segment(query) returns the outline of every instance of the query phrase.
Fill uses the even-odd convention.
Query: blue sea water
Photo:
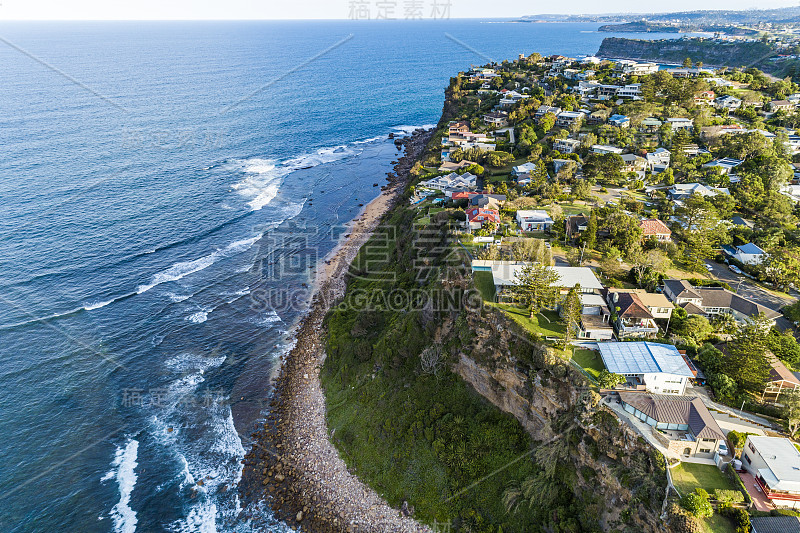
[[[242,510],[235,491],[250,433],[265,411],[271,377],[291,343],[291,328],[305,309],[314,265],[332,249],[345,224],[376,194],[398,152],[386,135],[437,122],[448,77],[472,65],[531,53],[592,54],[605,36],[591,24],[512,24],[495,21],[445,21],[49,23],[0,23],[0,285],[0,531],[283,531],[266,508]]]

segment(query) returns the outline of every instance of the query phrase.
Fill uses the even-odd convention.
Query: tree
[[[605,369],[600,372],[598,379],[598,383],[602,388],[609,389],[613,389],[616,385],[624,382],[626,380],[623,376],[611,372]]]
[[[484,160],[488,165],[496,168],[500,168],[505,166],[509,164],[514,161],[513,155],[507,152],[501,151],[488,151],[484,156]]]
[[[777,289],[785,291],[792,285],[800,286],[800,254],[797,249],[789,249],[784,246],[781,246],[772,248],[766,258],[759,267],[759,269],[766,280],[774,284]]]
[[[736,382],[729,376],[720,372],[721,373],[711,374],[709,378],[710,385],[717,395],[723,398],[731,399],[736,395],[737,387]]]
[[[590,215],[586,230],[580,234],[579,241],[580,242],[585,245],[586,249],[591,250],[595,248],[597,236],[597,216],[594,211]]]
[[[555,124],[556,120],[556,116],[554,113],[548,112],[541,118],[539,123],[542,131],[546,133],[550,131]]]
[[[440,345],[431,345],[423,350],[420,355],[422,372],[425,374],[437,375],[443,366],[442,350]]]
[[[696,346],[702,343],[713,332],[713,328],[705,317],[700,315],[690,315],[673,326],[673,332]]]
[[[583,200],[589,197],[591,193],[591,185],[586,180],[578,179],[572,187],[571,191],[572,195],[579,199]]]
[[[628,215],[621,211],[615,211],[606,218],[605,225],[608,229],[611,243],[624,253],[626,256],[638,250],[638,246],[642,234],[642,230],[637,219]]]
[[[714,315],[710,320],[710,323],[715,333],[726,335],[733,335],[738,329],[738,323],[732,315],[727,313],[722,313]]]
[[[632,268],[637,284],[641,286],[653,286],[658,284],[659,276],[668,268],[669,260],[666,255],[662,250],[656,248],[646,251],[639,249],[629,255],[629,260],[632,264]]]
[[[790,436],[794,437],[800,428],[800,391],[796,390],[785,390],[780,395],[779,400],[783,405],[783,414],[787,421]]]
[[[683,508],[696,517],[701,518],[710,517],[713,513],[713,509],[707,498],[696,492],[686,494],[682,497],[680,503]]]
[[[573,334],[577,334],[581,324],[582,304],[579,293],[580,291],[580,285],[576,284],[573,288],[570,289],[561,305],[561,315],[566,325],[565,329],[564,340],[565,344],[569,344],[573,338]]]
[[[512,287],[512,291],[523,304],[530,306],[530,316],[534,317],[543,307],[555,305],[558,288],[554,286],[561,278],[555,271],[542,264],[537,263],[523,266],[515,275],[515,283]]]
[[[682,64],[683,68],[691,68],[693,63],[691,58],[690,57],[686,57],[688,58],[685,58]]]
[[[765,383],[769,376],[770,367],[766,355],[768,348],[768,336],[772,322],[762,313],[756,316],[747,318],[727,347],[727,356],[724,362],[724,370],[726,374],[734,379],[739,387],[752,391],[762,391]]]

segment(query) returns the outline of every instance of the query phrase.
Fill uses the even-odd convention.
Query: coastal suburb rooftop
[[[768,468],[759,469],[758,472],[773,490],[789,492],[800,492],[800,452],[789,439],[750,435],[749,439],[757,448]]]
[[[670,345],[647,342],[617,342],[615,343],[598,343],[598,347],[605,366],[611,372],[623,375],[666,373],[690,378],[694,377],[681,354],[674,346]]]

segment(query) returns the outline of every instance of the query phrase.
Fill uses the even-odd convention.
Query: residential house
[[[578,85],[574,86],[571,90],[576,93],[583,98],[587,98],[594,94],[597,89],[601,84],[596,82],[584,81],[579,81]]]
[[[666,148],[658,148],[653,152],[647,153],[646,156],[647,163],[652,172],[657,173],[663,172],[669,167],[670,163],[671,153]]]
[[[459,121],[450,124],[448,128],[448,134],[451,135],[455,133],[465,133],[470,131],[469,122],[465,121]]]
[[[523,174],[534,172],[537,168],[535,163],[530,162],[523,163],[525,164],[512,167],[511,175],[516,176]]]
[[[750,318],[762,313],[774,324],[780,313],[730,291],[722,287],[694,287],[684,280],[676,280],[670,279],[664,281],[664,294],[674,303],[682,307],[690,314],[695,314],[710,317],[720,314],[729,314],[738,322],[743,323],[745,319]]]
[[[616,97],[619,86],[615,85],[602,84],[595,87],[595,97],[600,100],[607,100]]]
[[[530,173],[523,173],[515,176],[516,182],[519,187],[524,187],[530,184],[532,180],[532,177]]]
[[[715,85],[719,87],[733,87],[734,85],[732,82],[723,78],[715,77],[706,78],[706,81],[711,84]]]
[[[592,153],[599,154],[605,154],[610,153],[621,154],[624,149],[616,147],[607,145],[602,145],[596,144],[592,146]]]
[[[580,293],[580,298],[582,306],[581,314],[581,318],[576,337],[580,339],[603,340],[613,340],[614,329],[610,322],[610,312],[604,298],[600,294],[592,293]]]
[[[683,130],[693,130],[693,120],[686,118],[667,118],[666,122],[669,124],[673,132]]]
[[[653,395],[636,392],[621,391],[619,395],[624,410],[652,427],[652,432],[658,441],[674,454],[687,457],[713,459],[718,450],[720,444],[726,441],[725,435],[705,405],[700,397],[696,397],[664,395]]]
[[[640,62],[628,60],[621,60],[617,62],[617,69],[622,71],[623,74],[630,76],[643,76],[656,73],[659,68],[658,64],[651,62]]]
[[[750,533],[800,533],[800,517],[794,516],[760,516],[750,518],[750,522],[751,528]]]
[[[634,388],[642,388],[651,393],[674,395],[683,395],[689,379],[695,376],[682,354],[672,345],[649,342],[612,342],[610,343],[598,343],[600,354],[605,366],[610,372],[618,374],[626,378],[627,383]]]
[[[563,111],[557,115],[556,122],[556,126],[566,128],[581,122],[585,116],[585,114],[579,111]]]
[[[438,169],[440,171],[455,172],[465,167],[476,164],[473,161],[463,160],[459,162],[451,162],[449,161],[442,163]]]
[[[553,149],[561,153],[574,153],[580,146],[580,141],[573,139],[556,139],[553,144]]]
[[[752,230],[755,226],[754,222],[746,220],[739,216],[732,216],[731,223],[736,226],[740,226],[748,228]]]
[[[560,107],[549,106],[545,105],[540,105],[534,115],[536,119],[543,117],[546,113],[551,113],[557,116],[562,111]]]
[[[725,95],[715,98],[714,103],[715,107],[722,109],[726,109],[730,111],[736,110],[740,108],[742,104],[742,100],[731,95]]]
[[[715,91],[702,91],[698,93],[694,96],[694,100],[697,105],[707,105],[713,102],[715,98]]]
[[[642,230],[642,238],[645,239],[653,238],[660,242],[666,242],[670,240],[671,236],[671,231],[664,222],[658,219],[644,219],[640,221],[639,226]]]
[[[419,183],[417,187],[443,191],[447,197],[451,197],[454,192],[474,190],[477,184],[477,176],[467,172],[460,175],[454,172],[447,175],[439,176],[433,178]]]
[[[732,172],[730,171],[740,165],[745,161],[741,160],[732,158],[722,158],[710,162],[703,165],[703,168],[719,168],[723,174],[729,175]]]
[[[580,294],[597,294],[603,287],[591,268],[585,267],[568,267],[550,266],[550,270],[557,274],[558,280],[553,283],[551,287],[557,287],[562,295],[566,294],[569,290],[578,285]],[[522,268],[530,263],[519,261],[472,260],[472,271],[491,271],[499,302],[507,298],[507,291],[509,287],[517,283],[518,275],[522,270]]]
[[[500,111],[498,112],[492,112],[488,113],[483,116],[483,121],[490,126],[500,128],[504,127],[508,125],[508,113]]]
[[[608,119],[611,114],[609,110],[605,109],[602,109],[591,112],[586,118],[587,125],[596,125],[605,123]]]
[[[565,226],[566,236],[570,241],[578,237],[580,233],[587,230],[590,217],[582,213],[580,214],[567,216],[565,219]]]
[[[699,183],[689,183],[685,184],[674,184],[668,191],[670,198],[674,200],[682,200],[691,196],[694,194],[699,194],[706,197],[710,197],[719,194],[730,194],[727,188],[710,187]]]
[[[748,243],[740,246],[733,246],[727,245],[722,248],[724,253],[738,262],[749,265],[757,265],[762,263],[768,254],[758,246],[752,243]]]
[[[472,195],[469,199],[469,205],[472,206],[485,208],[498,210],[501,203],[506,201],[506,196],[499,194],[490,194],[486,193],[484,194],[480,194]]]
[[[650,293],[643,289],[634,289],[608,288],[606,292],[607,299],[611,293],[624,293],[635,294],[638,298],[642,305],[646,307],[655,320],[668,320],[671,316],[672,311],[675,307],[664,294],[656,293]]]
[[[553,163],[554,172],[557,174],[562,167],[567,164],[571,161],[573,161],[574,160],[566,159],[555,159],[554,158]]]
[[[789,439],[781,437],[772,437],[756,435],[748,435],[742,453],[742,463],[745,470],[752,475],[760,490],[771,503],[778,507],[796,508],[800,507],[800,452]]]
[[[616,95],[619,98],[630,98],[636,100],[641,99],[641,84],[637,83],[635,84],[629,84],[618,88]]]
[[[695,78],[703,74],[711,74],[714,72],[710,69],[698,68],[672,68],[667,70],[673,77],[678,78]]]
[[[700,155],[710,153],[708,150],[700,147],[696,144],[688,144],[684,146],[683,151],[687,156],[692,158]]]
[[[498,211],[493,209],[487,209],[479,207],[473,207],[466,210],[467,219],[466,222],[466,227],[471,230],[476,230],[481,228],[484,223],[491,222],[498,224],[500,223],[500,216]]]
[[[654,318],[649,310],[635,293],[613,291],[609,290],[607,296],[607,301],[612,312],[616,334],[619,339],[655,337],[659,330]]]
[[[622,170],[626,172],[643,172],[647,167],[647,160],[643,157],[632,154],[622,154],[623,166]]]
[[[624,115],[617,114],[613,114],[608,118],[608,123],[613,126],[622,128],[626,128],[630,126],[630,118]]]
[[[517,210],[516,215],[516,219],[522,230],[527,232],[544,231],[549,231],[553,223],[552,219],[544,210]]]
[[[762,401],[773,402],[779,402],[781,393],[800,389],[800,380],[797,375],[791,371],[773,354],[768,354],[770,369],[769,376],[762,395]]]
[[[653,117],[649,117],[642,120],[640,124],[640,131],[647,133],[657,133],[659,129],[662,125],[662,121],[658,119]]]
[[[789,112],[795,110],[795,104],[787,100],[774,100],[769,103],[770,110],[773,112],[784,111]]]

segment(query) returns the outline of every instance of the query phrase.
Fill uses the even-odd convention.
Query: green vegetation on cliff
[[[638,59],[680,64],[688,57],[695,63],[700,62],[706,66],[755,67],[765,69],[772,66],[768,59],[776,54],[771,45],[763,42],[719,42],[707,39],[672,39],[654,40],[632,39],[610,37],[603,40],[597,55],[603,57]]]

